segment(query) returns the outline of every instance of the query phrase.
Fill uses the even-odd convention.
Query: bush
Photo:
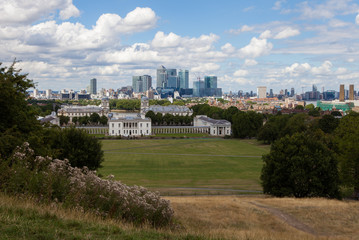
[[[82,168],[71,167],[68,160],[53,160],[48,157],[35,156],[33,151],[26,142],[22,147],[18,147],[13,155],[6,161],[0,161],[0,168],[1,172],[0,179],[0,190],[12,194],[22,194],[36,198],[40,201],[45,202],[58,202],[66,207],[75,208],[85,211],[91,211],[103,217],[108,217],[115,218],[131,222],[136,224],[149,223],[156,227],[164,226],[170,223],[173,215],[173,211],[167,200],[161,199],[158,193],[151,192],[144,188],[136,186],[132,187],[127,186],[118,181],[114,181],[112,175],[106,179],[102,179],[97,176],[95,171],[91,171],[86,167]]]

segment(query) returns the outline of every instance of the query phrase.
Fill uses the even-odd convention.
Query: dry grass
[[[359,202],[349,202],[333,200],[319,199],[304,199],[249,197],[222,196],[220,197],[166,197],[170,200],[175,211],[176,218],[180,221],[188,233],[204,235],[208,238],[249,239],[358,239],[359,233]],[[317,236],[300,231],[285,223],[281,219],[264,209],[254,205],[251,203],[257,203],[261,205],[277,209],[295,218],[299,221],[313,228],[318,234]]]

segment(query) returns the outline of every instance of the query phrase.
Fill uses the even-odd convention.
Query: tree
[[[60,159],[68,159],[72,167],[80,167],[87,166],[90,170],[94,170],[100,167],[104,159],[103,152],[101,149],[101,144],[99,140],[87,134],[84,130],[71,127],[72,128],[58,129],[48,129],[47,133],[45,138],[52,150],[52,157]]]
[[[152,111],[148,111],[145,116],[146,117],[151,119],[152,125],[155,125],[156,123],[157,118],[156,120],[156,114]]]
[[[252,111],[245,112],[239,111],[238,113],[234,115],[232,119],[233,121],[232,125],[233,133],[234,137],[241,138],[254,137],[257,135],[258,131],[263,125],[263,115]]]
[[[99,114],[95,113],[92,113],[90,116],[90,122],[93,124],[98,124],[100,120],[100,118]]]
[[[228,108],[223,112],[223,116],[225,120],[226,118],[226,120],[231,122],[232,124],[232,117],[240,111],[237,107],[233,106],[232,106]]]
[[[305,109],[310,110],[314,110],[315,107],[314,104],[309,104],[305,106]]]
[[[27,74],[21,74],[20,71],[15,69],[16,60],[14,61],[10,67],[2,67],[0,62],[0,143],[0,157],[8,157],[16,147],[22,145],[23,141],[27,141],[32,145],[42,148],[41,140],[40,136],[42,135],[42,127],[40,123],[36,118],[36,112],[33,107],[28,105],[26,101],[27,94],[27,90],[34,86],[33,82],[27,78]],[[36,153],[39,149],[34,147]]]
[[[359,140],[359,116],[352,113],[342,118],[335,132],[336,141],[338,145],[339,162],[341,177],[344,185],[348,187],[353,188],[355,196],[359,196],[359,150],[358,146]]]
[[[79,117],[79,121],[80,125],[87,125],[89,123],[90,119],[88,116],[81,116],[83,117]]]
[[[320,120],[319,118],[318,124],[319,128],[324,132],[327,133],[331,133],[336,129],[339,124],[339,119],[335,118],[333,115],[324,115]]]
[[[295,108],[295,109],[300,110],[304,110],[304,106],[300,105],[297,105]]]
[[[72,121],[76,126],[79,121],[79,118],[78,117],[74,117],[73,116]]]
[[[340,198],[339,187],[339,175],[337,165],[337,161],[333,150],[329,148],[328,140],[319,132],[310,134],[308,133],[296,133],[291,136],[286,136],[273,143],[269,154],[263,156],[264,165],[262,169],[261,178],[264,193],[280,197],[288,196],[301,197],[317,197]]]
[[[106,125],[107,125],[108,119],[104,114],[102,117],[101,115],[99,122],[101,123],[99,124]]]
[[[61,115],[60,118],[60,126],[67,125],[70,119],[68,116],[65,116]]]

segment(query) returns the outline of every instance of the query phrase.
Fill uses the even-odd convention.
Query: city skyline
[[[39,89],[57,89],[72,88],[77,90],[86,88],[90,79],[97,78],[97,88],[117,88],[131,84],[133,76],[149,75],[153,77],[153,86],[157,85],[156,70],[161,65],[175,69],[189,69],[189,87],[193,87],[193,81],[199,77],[214,75],[218,77],[218,85],[224,92],[254,89],[258,86],[269,86],[277,93],[284,85],[289,89],[294,86],[296,92],[309,91],[314,83],[321,89],[325,86],[327,90],[338,90],[339,84],[352,85],[359,77],[359,71],[356,67],[359,59],[359,5],[353,1],[348,0],[334,1],[254,1],[250,2],[236,1],[184,1],[181,5],[165,1],[104,1],[100,2],[74,1],[37,0],[30,3],[19,1],[6,2],[0,6],[0,44],[7,47],[0,48],[0,62],[9,65],[14,58],[22,61],[17,66],[30,74],[29,78],[38,83]]]

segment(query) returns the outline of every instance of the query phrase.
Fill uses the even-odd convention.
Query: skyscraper
[[[339,101],[344,102],[345,98],[344,88],[344,84],[341,84],[340,86],[339,97]]]
[[[258,87],[257,88],[257,98],[266,98],[266,86],[260,86]]]
[[[189,71],[187,70],[179,70],[178,74],[179,86],[180,89],[188,89],[189,87]]]
[[[291,88],[291,92],[290,95],[292,98],[295,94],[295,92],[294,88]]]
[[[205,76],[204,78],[205,84],[205,88],[217,88],[217,76]]]
[[[97,94],[97,82],[96,78],[94,78],[90,80],[90,94]]]
[[[193,82],[193,96],[196,97],[203,97],[204,95],[205,83],[199,79],[198,80]]]
[[[161,67],[157,69],[157,88],[166,88],[167,86],[167,69],[163,66],[161,66]]]
[[[349,100],[354,100],[354,86],[355,85],[351,84],[349,86]]]
[[[145,75],[141,76],[133,76],[132,79],[132,87],[134,92],[144,92],[151,88],[152,86],[152,77],[148,75]]]

